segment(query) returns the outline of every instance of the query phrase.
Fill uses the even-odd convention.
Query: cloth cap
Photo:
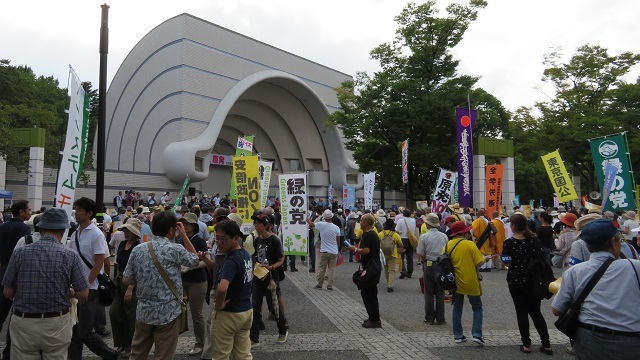
[[[580,231],[584,229],[586,225],[595,220],[598,219],[602,218],[602,216],[598,214],[592,213],[583,216],[577,219],[574,223],[576,230]]]
[[[240,227],[242,226],[243,222],[243,220],[238,214],[234,213],[229,213],[231,214],[227,215],[227,218],[235,222]]]
[[[440,224],[438,215],[434,213],[429,213],[426,217],[425,222],[430,226],[434,227],[438,227]]]
[[[633,211],[629,211],[625,213],[624,212],[624,216],[628,219],[635,219],[636,215],[637,214]]]
[[[142,213],[145,214],[147,214],[151,213],[150,209],[147,207],[143,207]]]
[[[328,209],[326,209],[323,213],[323,215],[322,215],[324,219],[329,219],[333,218],[334,215],[332,211]]]
[[[599,245],[604,243],[608,241],[615,236],[618,232],[618,230],[610,219],[596,219],[585,226],[581,233],[581,238],[589,244],[595,245]]]
[[[378,209],[380,210],[377,210],[376,214],[378,217],[382,217],[386,216],[386,214],[384,210],[382,209]]]
[[[255,214],[250,218],[255,221],[259,221],[267,225],[271,224],[271,220],[269,216],[267,214],[262,213],[258,214]]]
[[[605,211],[604,213],[604,217],[605,217],[609,219],[613,220],[615,216],[613,212],[609,211]]]
[[[575,221],[577,220],[577,216],[575,214],[571,213],[567,213],[562,219],[560,219],[561,222],[568,226],[573,227],[575,226]]]
[[[192,224],[197,224],[198,222],[198,218],[196,214],[191,212],[187,212],[189,213],[185,213],[181,219],[180,219]]]
[[[66,229],[70,228],[68,216],[65,210],[58,208],[48,208],[45,212],[41,214],[41,220],[38,224],[39,228],[47,230],[57,230]]]
[[[472,226],[467,226],[465,222],[461,221],[459,221],[454,223],[451,227],[451,232],[450,237],[452,237],[459,234],[462,234],[470,232],[472,230]]]
[[[132,233],[138,237],[140,237],[141,230],[142,226],[142,222],[136,218],[130,218],[126,223],[116,229],[119,231],[123,231],[121,230],[127,229],[132,232]]]
[[[445,219],[445,223],[450,222],[456,222],[456,218],[453,216],[447,216]]]

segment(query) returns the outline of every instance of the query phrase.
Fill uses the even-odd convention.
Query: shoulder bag
[[[407,233],[408,233],[408,237],[410,241],[411,246],[415,249],[418,247],[418,240],[413,232],[409,230],[408,224],[406,218],[403,217]]]
[[[592,277],[587,284],[576,300],[567,307],[561,314],[555,322],[556,328],[573,340],[579,323],[578,318],[582,304],[588,295],[603,275],[608,267],[614,260],[613,258],[609,257],[600,267]]]
[[[177,320],[179,323],[180,331],[179,333],[181,334],[188,331],[188,311],[187,306],[184,300],[179,298],[178,292],[173,281],[169,277],[165,270],[160,264],[154,252],[152,243],[149,241],[147,243],[152,261],[163,279],[173,294],[176,299],[181,305],[181,314]]]
[[[107,274],[103,273],[99,273],[97,277],[98,283],[99,284],[98,289],[99,301],[101,305],[106,306],[110,306],[113,302],[115,295],[116,285]],[[83,261],[89,269],[90,272],[93,266],[85,259],[80,250],[79,242],[78,237],[78,230],[75,233],[75,241],[79,256]]]

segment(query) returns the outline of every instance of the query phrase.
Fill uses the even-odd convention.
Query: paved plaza
[[[287,343],[283,344],[276,343],[277,331],[275,321],[265,320],[267,330],[261,332],[259,346],[252,350],[255,359],[303,359],[308,360],[327,359],[480,359],[547,358],[544,354],[537,352],[540,342],[531,322],[533,353],[527,355],[518,351],[520,341],[515,318],[515,312],[506,284],[506,270],[484,273],[482,302],[484,310],[483,335],[486,344],[483,348],[470,341],[459,345],[453,342],[451,323],[451,305],[446,304],[446,324],[442,326],[425,324],[424,319],[424,302],[420,290],[417,273],[410,279],[396,279],[395,292],[387,293],[384,279],[379,285],[379,298],[383,325],[381,329],[363,329],[360,324],[367,316],[359,292],[351,280],[351,275],[357,268],[359,264],[346,262],[337,269],[333,291],[323,290],[314,289],[315,274],[307,272],[307,267],[298,260],[299,272],[287,272],[282,287],[290,333]],[[554,328],[549,301],[545,300],[542,306],[550,332],[555,359],[572,359],[565,351],[568,339]],[[190,331],[180,336],[176,359],[200,359],[186,355],[193,345],[195,339]],[[463,318],[463,325],[467,338],[471,339],[471,306],[466,300]],[[85,359],[99,359],[85,349]],[[6,325],[0,342],[4,348]],[[106,340],[112,345],[111,339]]]

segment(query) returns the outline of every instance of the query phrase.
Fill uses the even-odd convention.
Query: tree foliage
[[[409,184],[407,191],[407,200],[428,197],[439,167],[455,169],[455,126],[454,109],[458,106],[466,107],[469,98],[474,106],[482,107],[483,111],[478,121],[475,135],[504,136],[509,134],[509,114],[497,99],[482,89],[474,88],[478,77],[458,74],[459,61],[454,59],[450,52],[461,40],[470,23],[477,18],[477,12],[486,6],[486,1],[471,0],[467,5],[452,4],[447,7],[445,16],[440,16],[435,1],[428,1],[420,5],[409,3],[395,19],[398,25],[395,40],[390,43],[383,43],[371,51],[370,56],[380,63],[381,70],[370,76],[364,72],[356,74],[354,81],[345,83],[337,90],[338,100],[342,110],[330,115],[330,121],[341,128],[346,140],[346,147],[351,150],[362,172],[377,171],[385,181],[385,188],[402,189],[401,168],[401,142],[409,138]]]

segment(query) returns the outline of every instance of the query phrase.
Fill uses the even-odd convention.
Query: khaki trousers
[[[396,273],[397,259],[392,257],[388,257],[387,259],[386,257],[386,263],[384,267],[385,272],[385,276],[387,283],[388,288],[393,288],[395,275]]]
[[[147,360],[150,350],[155,342],[154,360],[169,360],[173,359],[176,350],[180,328],[178,318],[169,323],[164,325],[155,325],[145,324],[136,320],[135,330],[131,348],[131,353],[130,360]]]
[[[62,316],[49,318],[24,318],[13,315],[10,322],[9,329],[12,342],[11,345],[11,354],[12,358],[24,360],[66,360],[68,348],[70,344],[72,333],[71,316],[67,314]]]
[[[253,310],[251,309],[246,311],[237,313],[222,311],[214,311],[212,314],[212,324],[211,328],[213,352],[213,359],[218,360],[228,360],[232,352],[235,360],[248,360],[252,359],[251,350],[251,344],[249,334],[253,319]]]
[[[334,272],[337,262],[338,254],[322,253],[320,255],[320,268],[317,274],[317,283],[320,287],[324,284],[325,274],[327,271],[328,266],[328,282],[327,287],[331,288],[333,284],[334,278]]]

